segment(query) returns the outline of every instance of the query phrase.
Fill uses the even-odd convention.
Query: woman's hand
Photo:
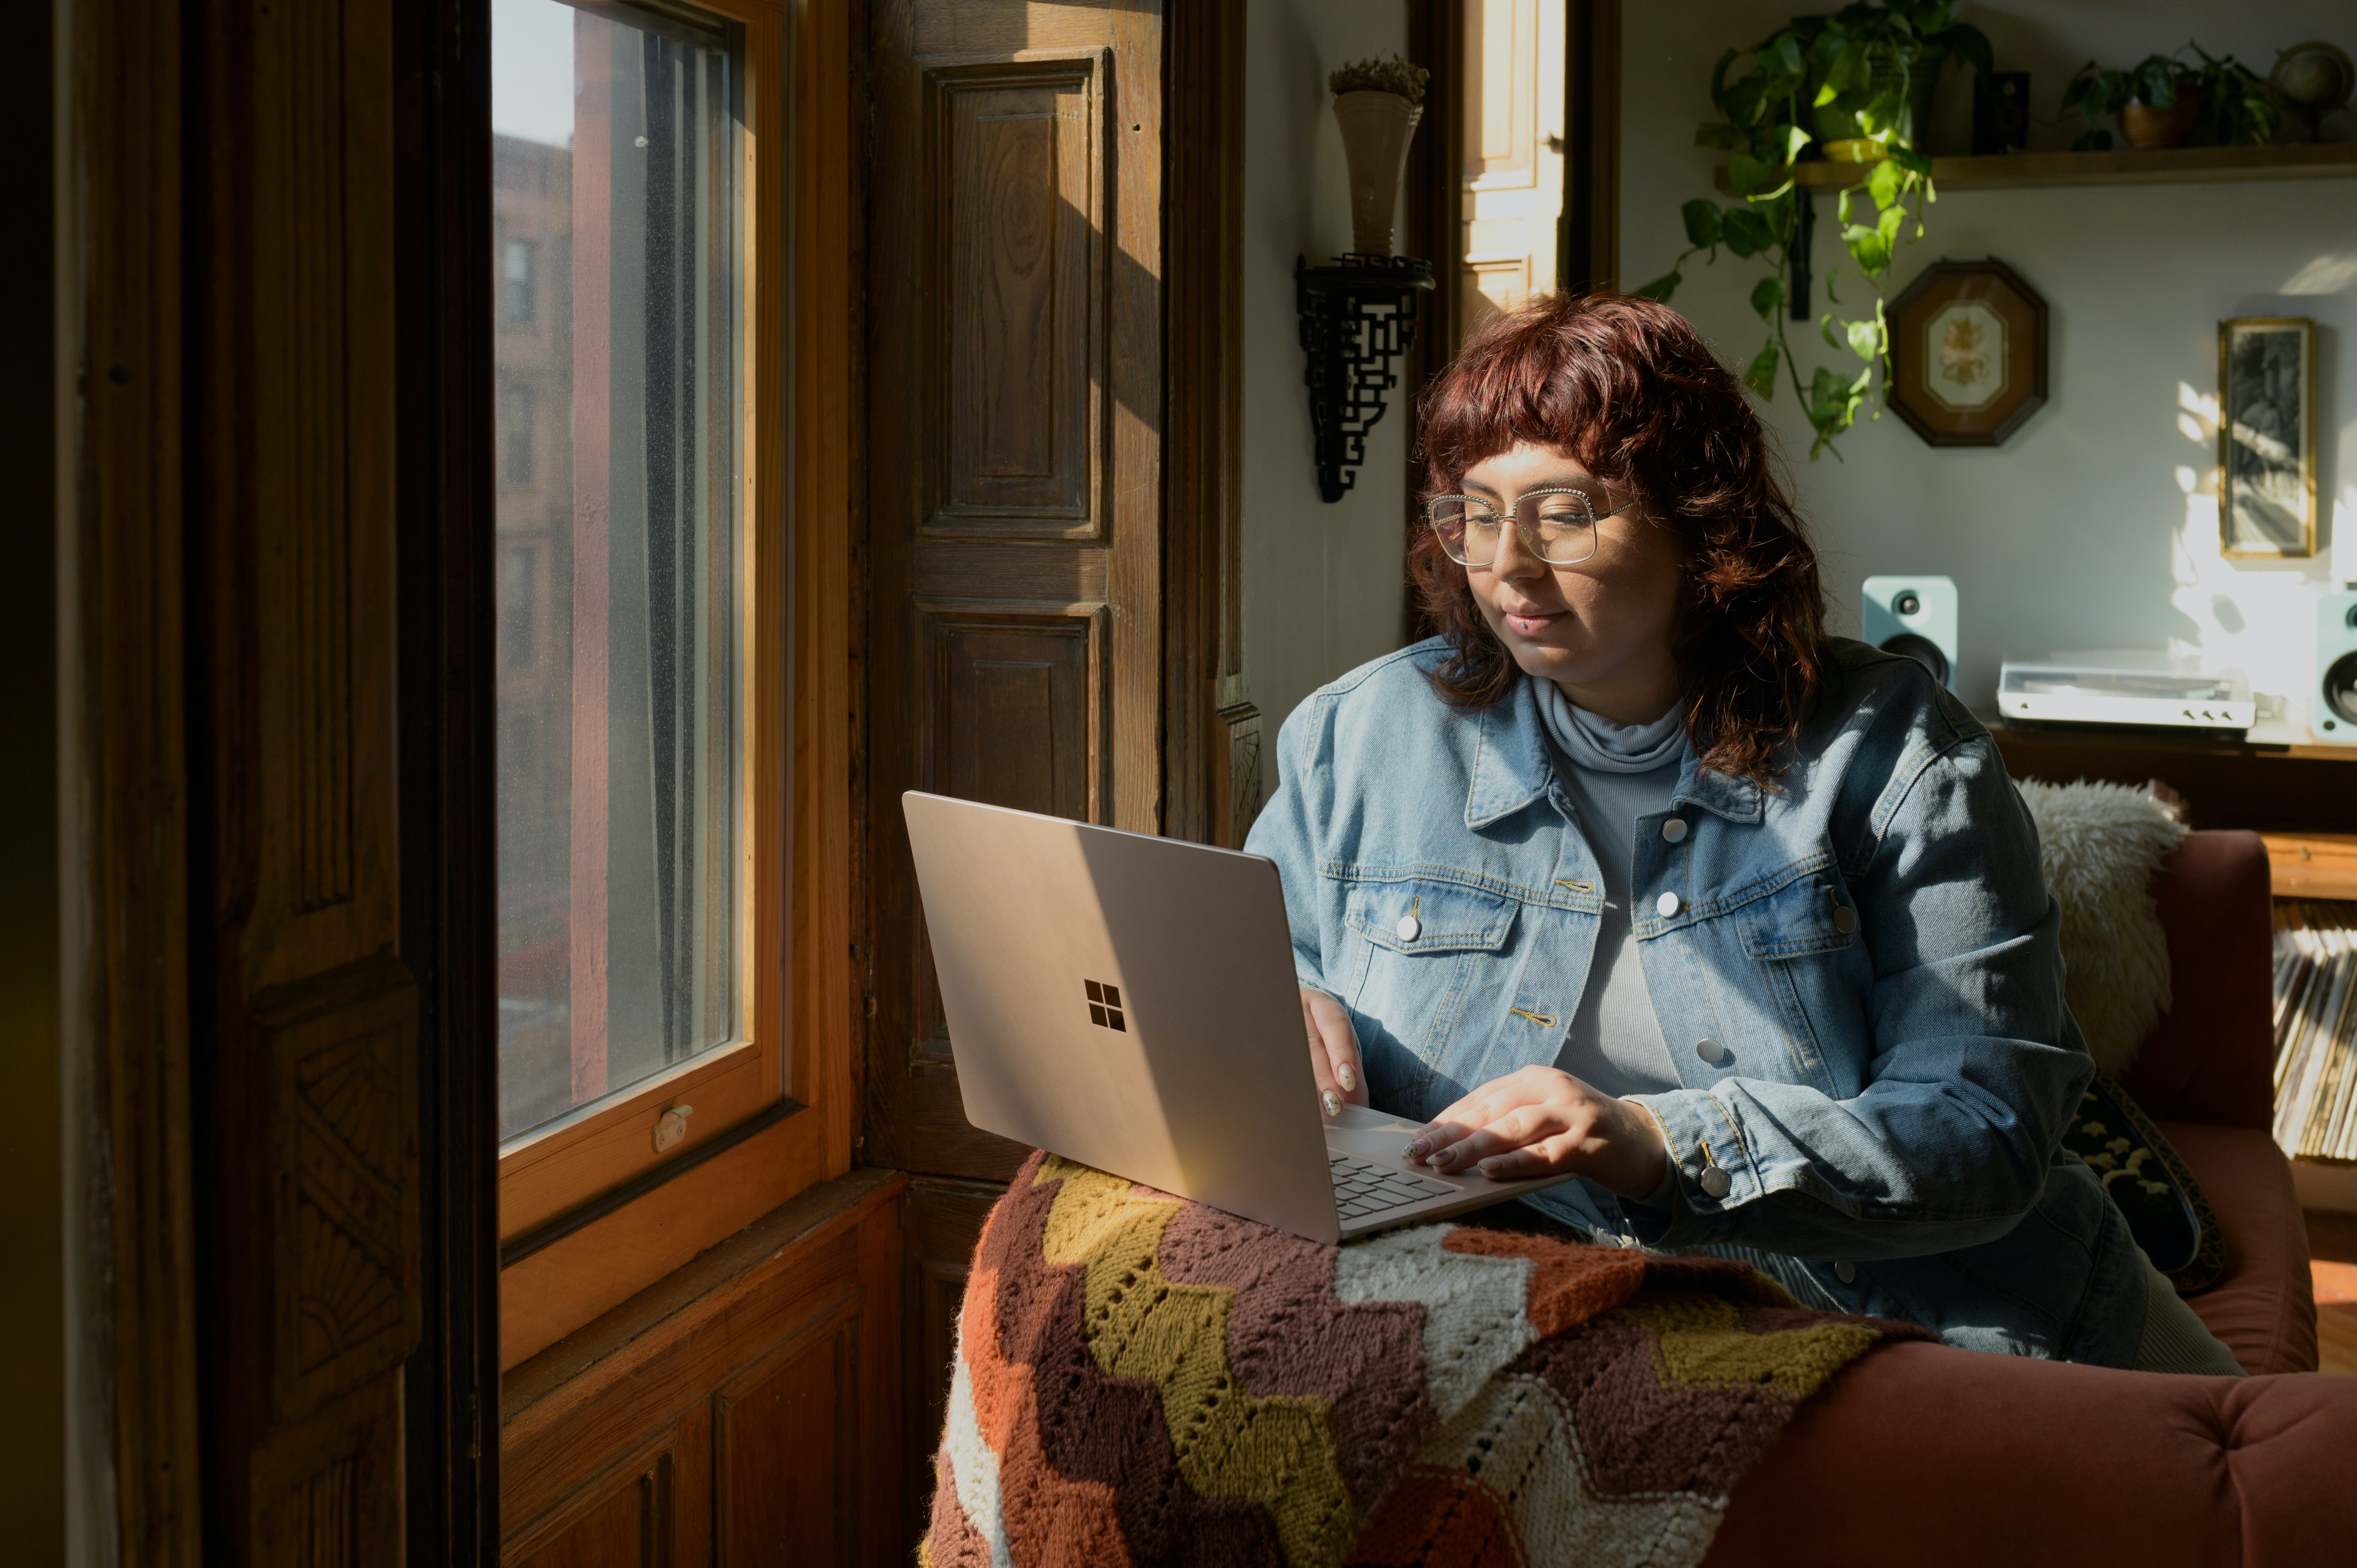
[[[1659,1187],[1665,1174],[1665,1149],[1658,1123],[1641,1105],[1602,1094],[1574,1076],[1552,1068],[1530,1067],[1480,1087],[1445,1110],[1407,1146],[1406,1156],[1440,1171],[1461,1174],[1475,1166],[1495,1180],[1516,1180],[1567,1173],[1591,1178],[1621,1197],[1642,1198]]]
[[[1342,1006],[1329,995],[1303,987],[1300,991],[1308,1050],[1323,1113],[1329,1118],[1339,1115],[1344,1102],[1365,1106],[1368,1102],[1354,1028]]]

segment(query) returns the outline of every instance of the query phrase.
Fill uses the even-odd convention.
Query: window
[[[542,10],[570,28],[570,48],[538,52],[531,68],[575,84],[566,121],[541,128],[568,145],[570,210],[557,236],[571,259],[570,361],[537,366],[574,433],[568,507],[572,639],[555,679],[501,693],[501,706],[542,733],[570,733],[569,769],[502,774],[511,795],[500,802],[502,1032],[500,1133],[509,1137],[572,1113],[741,1036],[742,792],[737,486],[739,278],[736,222],[736,65],[723,36],[699,39],[668,17],[634,27],[630,13],[530,0],[499,14]],[[528,551],[509,554],[509,652],[531,637]],[[508,478],[529,463],[530,387],[509,387]],[[535,247],[507,241],[508,317],[530,307]]]
[[[510,488],[531,488],[535,479],[535,401],[532,385],[511,384],[502,389],[500,399],[500,427],[499,437],[502,482]]]
[[[534,245],[527,241],[511,240],[506,242],[503,272],[505,320],[511,325],[528,325],[533,321],[535,311],[534,285]]]
[[[532,429],[531,485],[499,488],[497,768],[502,1365],[528,1357],[814,1183],[849,1169],[852,1148],[852,909],[849,443],[842,412],[852,405],[850,32],[835,11],[758,0],[567,5],[555,0],[491,0],[493,268],[502,285],[491,304],[504,476],[519,472],[514,431]],[[532,331],[507,325],[527,282]]]

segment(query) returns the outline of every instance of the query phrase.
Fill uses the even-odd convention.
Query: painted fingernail
[[[1340,1099],[1333,1090],[1327,1090],[1322,1092],[1322,1101],[1325,1112],[1329,1117],[1338,1116],[1340,1109]]]
[[[1355,1090],[1356,1085],[1355,1074],[1352,1069],[1347,1064],[1340,1067],[1338,1071],[1338,1077],[1342,1090],[1347,1092]]]
[[[1406,1157],[1413,1159],[1419,1158],[1427,1152],[1427,1140],[1420,1135],[1409,1143],[1405,1151]]]
[[[1411,1143],[1404,1146],[1402,1153],[1402,1157],[1413,1163],[1418,1156],[1421,1151],[1418,1144]]]

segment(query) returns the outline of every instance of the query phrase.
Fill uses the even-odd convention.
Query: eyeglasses
[[[1578,564],[1593,556],[1596,546],[1596,522],[1636,506],[1633,499],[1598,515],[1586,492],[1572,487],[1555,487],[1536,490],[1517,498],[1510,510],[1524,547],[1544,563],[1559,565]],[[1452,495],[1436,498],[1426,504],[1427,521],[1452,561],[1469,566],[1490,566],[1496,560],[1505,520],[1492,505],[1476,498]]]

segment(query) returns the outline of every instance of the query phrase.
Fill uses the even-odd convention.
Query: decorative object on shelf
[[[1296,278],[1301,343],[1308,359],[1305,380],[1308,389],[1320,499],[1336,503],[1354,484],[1354,470],[1364,463],[1366,435],[1385,413],[1385,395],[1399,385],[1393,361],[1414,346],[1421,293],[1434,288],[1434,275],[1428,262],[1411,258],[1351,252],[1330,265],[1312,268],[1297,259]]]
[[[2318,601],[2315,674],[2309,703],[2310,726],[2319,742],[2357,746],[2357,591],[2335,591],[2323,594]]]
[[[2007,439],[2046,401],[2048,380],[2048,309],[2041,296],[2007,265],[1992,258],[1978,262],[1939,261],[1925,269],[1899,296],[1889,312],[1891,407],[1926,443],[1937,446],[1996,446]]]
[[[1343,139],[1351,193],[1353,253],[1385,257],[1394,254],[1394,209],[1405,170],[1407,147],[1422,114],[1429,71],[1393,56],[1349,63],[1332,72],[1328,84],[1335,96],[1334,112]]]
[[[2298,44],[2281,51],[2266,82],[2276,98],[2294,110],[2306,126],[2308,142],[2319,140],[2321,118],[2348,105],[2357,82],[2357,65],[2347,52],[2329,42],[2314,41]]]
[[[2072,141],[2072,150],[2106,150],[2112,145],[2111,134],[2093,124],[2106,113],[2114,116],[2123,139],[2137,149],[2179,146],[2199,131],[2220,145],[2272,141],[2277,124],[2276,108],[2266,84],[2231,55],[2214,59],[2191,40],[2171,55],[2153,54],[2127,70],[2104,70],[2090,59],[2071,78],[2061,102],[2064,113],[2078,112],[2087,127]],[[2181,58],[2188,49],[2200,58],[2198,65]]]
[[[2302,557],[2315,554],[2318,528],[2314,417],[2315,388],[2315,321],[2307,317],[2252,317],[2221,321],[2219,330],[2220,527],[2222,553],[2233,557]]]
[[[1727,70],[1746,51],[1726,52],[1712,71],[1712,99],[1725,119],[1698,127],[1696,144],[1727,150],[1727,188],[1743,204],[1724,209],[1706,199],[1685,202],[1681,212],[1689,243],[1668,272],[1637,292],[1665,302],[1683,281],[1682,267],[1697,252],[1715,262],[1721,244],[1738,258],[1760,257],[1771,274],[1755,285],[1750,300],[1770,335],[1745,371],[1746,385],[1770,399],[1781,369],[1814,432],[1811,458],[1828,451],[1869,403],[1878,367],[1888,370],[1889,349],[1880,291],[1903,225],[1910,219],[1920,239],[1932,162],[1917,146],[1917,128],[1940,67],[1953,55],[1986,76],[1993,68],[1988,40],[1975,28],[1951,16],[1955,0],[1892,0],[1886,5],[1853,4],[1832,15],[1798,17],[1751,50],[1751,70],[1730,82]],[[1827,346],[1854,354],[1865,366],[1853,376],[1818,365],[1806,383],[1783,322],[1810,315],[1806,293],[1813,198],[1794,174],[1813,147],[1825,158],[1871,166],[1862,179],[1838,192],[1837,218],[1853,268],[1834,267],[1825,277],[1828,300],[1839,304],[1838,281],[1846,272],[1867,285],[1871,300],[1852,299],[1853,314],[1821,317],[1821,333]],[[1853,204],[1862,188],[1873,209],[1872,222],[1853,221]]]
[[[2017,71],[1984,73],[1976,77],[1973,126],[1972,155],[1992,156],[2026,150],[2029,122],[2029,73]]]

